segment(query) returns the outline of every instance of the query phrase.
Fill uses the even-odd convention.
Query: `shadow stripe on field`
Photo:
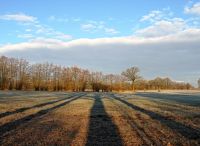
[[[112,94],[110,94],[110,96],[119,101],[123,103],[129,107],[133,109],[143,113],[149,116],[153,119],[157,120],[162,124],[168,127],[173,130],[177,131],[179,133],[183,136],[187,138],[187,139],[196,140],[200,138],[200,130],[196,129],[193,128],[189,126],[173,120],[159,114],[152,111],[150,111],[135,105],[124,100]]]
[[[95,94],[95,96],[93,96],[94,100],[94,102],[93,106],[91,110],[90,117],[89,125],[88,134],[86,145],[87,146],[122,146],[122,140],[120,136],[119,131],[117,127],[107,113],[106,114],[105,108],[102,101],[102,97],[98,94]]]
[[[54,110],[66,105],[67,104],[85,95],[86,94],[82,94],[80,95],[76,95],[69,97],[65,100],[68,100],[64,102],[53,107],[46,109],[40,111],[34,114],[32,114],[23,118],[13,121],[9,123],[3,124],[5,125],[0,126],[0,142],[2,141],[4,134],[5,134],[10,131],[15,129],[19,126],[28,122],[35,118],[41,117],[42,116]]]
[[[5,112],[0,114],[0,119],[5,117],[8,116],[19,113],[23,112],[27,110],[34,109],[32,108],[37,108],[52,104],[62,101],[66,100],[67,99],[72,97],[71,96],[57,100],[54,100],[49,102],[43,103],[29,107],[25,107],[14,110],[16,111],[11,111]],[[74,94],[73,96],[75,96]]]

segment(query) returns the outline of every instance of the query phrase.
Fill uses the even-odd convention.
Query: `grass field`
[[[173,145],[182,146],[194,146],[200,145],[200,93],[161,93],[139,92],[135,94],[99,93],[81,92],[77,93],[57,92],[30,92],[15,91],[11,92],[1,91],[0,94],[0,145],[7,146],[28,146],[37,145],[42,146],[47,145],[56,146],[54,145],[65,146],[122,146],[137,146],[146,145],[169,146]]]

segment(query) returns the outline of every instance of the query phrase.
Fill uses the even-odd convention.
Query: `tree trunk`
[[[132,91],[135,92],[134,81],[132,81]]]

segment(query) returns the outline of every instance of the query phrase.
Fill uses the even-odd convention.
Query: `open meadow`
[[[1,0],[0,5],[0,135],[0,146],[200,146],[200,13],[200,0],[150,0],[60,0],[56,1],[44,0]]]
[[[200,145],[200,93],[164,93],[138,92],[134,94],[128,94],[93,92],[51,92],[19,91],[0,91],[0,145],[5,146],[27,146],[38,145],[42,146],[46,145],[73,146],[135,146],[147,145],[168,146],[174,145],[182,146],[194,146]]]

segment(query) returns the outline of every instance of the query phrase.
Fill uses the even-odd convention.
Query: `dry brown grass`
[[[141,95],[125,94],[99,93],[76,93],[54,92],[0,92],[0,145],[8,146],[15,145],[25,146],[36,145],[43,146],[47,145],[72,146],[110,145],[129,146],[154,145],[160,146],[163,145],[176,145],[191,146],[200,145],[200,105],[186,104],[180,100],[167,100],[166,95],[159,94],[159,98],[149,98]],[[195,101],[200,102],[200,95],[195,95]],[[179,98],[186,98],[184,95]]]

